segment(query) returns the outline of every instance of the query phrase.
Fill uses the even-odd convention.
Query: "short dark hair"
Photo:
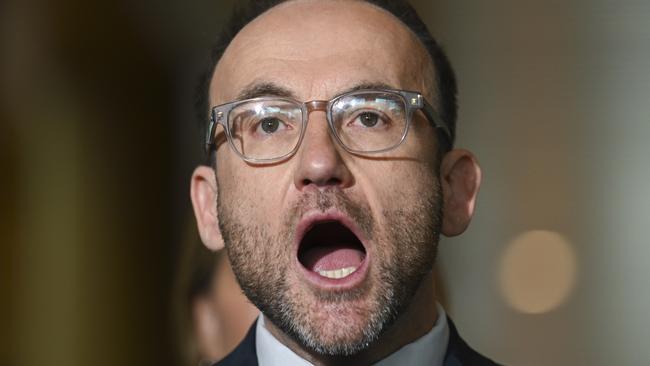
[[[446,152],[453,147],[456,131],[457,105],[457,85],[454,71],[442,48],[430,33],[427,27],[415,10],[406,0],[362,0],[368,3],[375,5],[391,13],[406,25],[416,36],[424,46],[431,58],[434,68],[435,93],[438,97],[439,103],[433,107],[437,109],[440,117],[447,122],[450,132],[450,138],[443,137],[439,132],[440,152]],[[205,136],[209,112],[209,86],[216,66],[228,46],[234,38],[246,25],[266,11],[288,0],[251,0],[236,7],[212,48],[210,62],[206,70],[200,78],[195,105],[200,123],[201,137]]]

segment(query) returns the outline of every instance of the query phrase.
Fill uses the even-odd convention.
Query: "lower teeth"
[[[333,279],[338,279],[346,277],[352,273],[358,268],[356,267],[344,267],[346,268],[342,268],[334,270],[320,270],[316,272],[321,276]]]

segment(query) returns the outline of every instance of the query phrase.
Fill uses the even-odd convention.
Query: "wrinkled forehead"
[[[411,31],[398,19],[387,11],[362,1],[344,0],[317,1],[313,0],[295,0],[283,3],[265,12],[242,29],[227,48],[215,70],[210,88],[210,100],[212,105],[237,99],[239,92],[257,82],[271,82],[295,91],[297,97],[304,100],[330,98],[338,92],[359,83],[387,84],[395,88],[416,90],[424,92],[430,81],[432,67],[430,59],[423,46]]]

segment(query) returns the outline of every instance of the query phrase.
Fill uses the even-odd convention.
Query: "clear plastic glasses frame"
[[[377,89],[370,90],[358,90],[339,95],[328,101],[320,100],[301,102],[290,98],[276,97],[262,97],[235,101],[213,107],[211,111],[211,116],[206,135],[206,149],[209,151],[213,145],[218,124],[223,126],[229,144],[233,151],[245,161],[256,164],[269,164],[284,160],[295,154],[303,140],[309,118],[309,114],[313,111],[325,111],[331,134],[340,146],[350,153],[357,155],[369,155],[383,153],[394,149],[401,145],[408,133],[414,111],[421,110],[433,127],[442,131],[447,141],[451,141],[451,135],[448,124],[440,118],[433,108],[424,98],[421,93],[401,90]],[[244,104],[257,102],[279,102],[291,105],[301,110],[302,116],[300,133],[293,147],[286,153],[268,158],[255,158],[247,156],[240,151],[235,145],[231,129],[231,112],[236,108]],[[381,95],[379,94],[389,95],[398,99],[403,103],[406,120],[404,130],[399,140],[387,147],[373,150],[356,149],[345,144],[335,126],[332,109],[340,99],[364,95]]]

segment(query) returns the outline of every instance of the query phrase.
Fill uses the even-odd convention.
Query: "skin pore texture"
[[[269,165],[253,165],[241,160],[225,142],[218,145],[215,167],[197,167],[192,178],[191,196],[202,240],[211,250],[226,247],[236,276],[245,294],[264,314],[269,331],[297,354],[315,364],[364,364],[376,362],[428,332],[437,320],[432,274],[440,233],[450,236],[460,234],[469,223],[480,181],[480,171],[474,157],[466,150],[451,150],[441,161],[437,155],[436,132],[420,112],[415,113],[406,140],[396,149],[379,155],[361,156],[348,154],[331,138],[324,111],[311,112],[303,141],[295,155],[285,161]],[[365,84],[385,84],[392,88],[419,91],[435,105],[437,98],[432,93],[432,64],[424,48],[406,26],[388,12],[363,2],[297,0],[276,6],[247,25],[233,40],[215,69],[210,88],[210,106],[238,99],[242,91],[261,84],[274,84],[290,91],[297,100],[327,100],[352,87]],[[319,287],[308,281],[299,269],[296,232],[301,219],[317,214],[340,215],[354,223],[364,241],[368,270],[363,280],[352,288],[343,290]]]

